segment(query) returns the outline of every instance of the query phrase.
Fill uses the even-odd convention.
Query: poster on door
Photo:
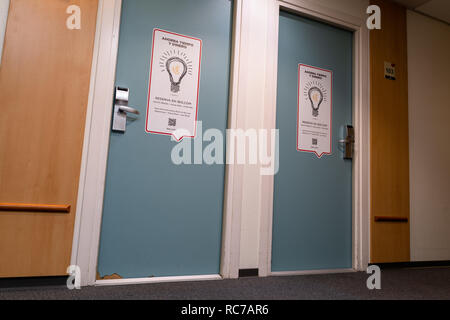
[[[191,138],[195,137],[197,115],[198,111],[198,102],[202,45],[202,41],[196,38],[154,28],[153,35],[148,100],[146,126],[146,131],[150,133],[171,135],[178,141],[186,137]]]
[[[332,71],[302,64],[298,65],[298,108],[297,131],[297,151],[316,153],[318,158],[331,153],[332,125]]]

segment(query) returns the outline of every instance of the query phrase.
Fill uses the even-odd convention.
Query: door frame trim
[[[9,13],[10,4],[10,0],[0,0],[1,4],[0,5],[0,16],[2,21],[0,23],[0,66],[1,66],[3,50],[5,40],[7,25]]]
[[[71,265],[77,265],[81,270],[81,286],[113,284],[124,284],[175,281],[190,281],[193,276],[171,277],[155,277],[148,281],[143,279],[97,280],[96,279],[105,183],[111,127],[112,106],[118,50],[122,0],[99,0],[97,21],[86,122],[75,223],[71,261]],[[240,232],[242,181],[243,177],[242,170],[238,165],[228,164],[225,168],[225,178],[220,275],[213,275],[195,276],[196,280],[200,279],[237,278],[239,269]],[[241,38],[241,26],[242,0],[234,0],[232,48],[232,54],[230,66],[230,85],[228,119],[228,128],[233,129],[237,128],[238,85]]]
[[[370,192],[370,108],[369,82],[370,76],[369,53],[369,32],[366,26],[366,20],[361,17],[357,17],[303,0],[269,0],[268,43],[272,44],[268,49],[266,62],[267,70],[267,77],[265,107],[266,113],[265,128],[276,128],[277,86],[278,54],[279,16],[280,10],[283,9],[352,31],[354,35],[353,98],[353,123],[355,130],[355,155],[353,160],[352,209],[353,222],[352,235],[352,271],[365,271],[369,262],[369,252]],[[261,211],[259,265],[259,276],[290,274],[305,274],[318,271],[271,272],[272,246],[273,206],[274,176],[263,177],[262,184],[262,194],[267,196],[261,198]],[[324,271],[329,273],[329,269]],[[341,269],[345,271],[349,269]]]

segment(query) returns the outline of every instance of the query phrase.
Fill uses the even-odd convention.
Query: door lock
[[[127,113],[131,113],[137,115],[141,114],[138,110],[128,106],[129,96],[129,89],[121,87],[116,87],[115,93],[114,104],[114,108],[112,129],[113,131],[122,132],[126,132],[127,117]]]
[[[340,140],[339,142],[344,145],[344,159],[349,160],[353,159],[355,138],[354,129],[355,128],[351,125],[347,125],[345,128],[345,138],[344,140]]]

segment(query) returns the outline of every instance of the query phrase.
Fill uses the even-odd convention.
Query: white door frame
[[[81,272],[81,285],[113,285],[176,281],[188,281],[211,280],[224,278],[237,277],[239,265],[239,243],[240,221],[240,198],[242,182],[242,168],[232,165],[226,165],[221,262],[220,275],[142,278],[138,279],[96,280],[97,267],[105,183],[108,154],[113,99],[121,14],[122,0],[99,0],[98,12],[87,115],[80,177],[74,233],[71,264],[79,267]],[[237,128],[237,98],[239,71],[238,67],[240,50],[240,31],[242,0],[235,0],[234,9],[231,70],[230,83],[229,121],[228,128]]]
[[[8,15],[10,4],[10,0],[0,0],[0,65],[1,67],[2,56],[4,43],[5,39],[8,16]]]
[[[280,8],[352,31],[354,35],[354,51],[353,108],[353,119],[355,131],[355,153],[353,161],[353,227],[352,240],[353,246],[352,269],[305,271],[281,272],[271,272],[272,245],[273,202],[274,176],[264,177],[262,183],[262,194],[267,196],[261,198],[261,211],[259,263],[259,276],[280,275],[289,275],[357,271],[366,270],[369,260],[370,183],[369,179],[370,161],[369,153],[370,149],[370,120],[369,77],[370,73],[369,64],[369,32],[366,26],[366,20],[360,17],[356,17],[303,0],[270,0],[269,16],[268,43],[272,44],[268,49],[267,57],[266,100],[265,110],[266,118],[264,119],[266,128],[276,128],[276,108],[277,86],[279,17]]]

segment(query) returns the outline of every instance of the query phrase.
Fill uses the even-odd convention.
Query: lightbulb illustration
[[[166,60],[166,69],[169,75],[171,84],[171,91],[175,93],[179,92],[180,88],[180,84],[182,80],[185,76],[188,71],[188,67],[187,65],[181,58],[177,57],[173,57]]]
[[[308,96],[310,100],[312,108],[312,113],[315,118],[319,115],[319,110],[320,106],[324,99],[324,96],[322,92],[319,88],[315,87],[311,87],[308,92]]]

